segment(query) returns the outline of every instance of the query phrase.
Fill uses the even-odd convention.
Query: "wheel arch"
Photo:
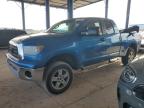
[[[66,54],[61,54],[54,56],[47,61],[49,62],[46,63],[44,72],[43,77],[43,81],[44,79],[45,74],[46,76],[46,70],[48,69],[50,65],[54,63],[54,62],[61,61],[68,63],[72,68],[72,69],[76,70],[80,68],[81,65],[78,59],[75,55],[71,54],[68,54],[64,53]]]
[[[137,44],[135,43],[131,43],[129,47],[129,48],[133,48],[135,51],[136,53],[137,51]]]
[[[67,63],[74,69],[78,69],[79,68],[79,64],[78,60],[76,56],[72,54],[68,54],[64,53],[66,54],[60,54],[55,56],[50,59],[49,60],[46,65],[48,66],[52,63],[58,61],[62,61]]]
[[[130,44],[129,44],[124,54],[124,57],[126,55],[129,49],[130,48],[134,49],[136,55],[137,51],[137,44],[136,43],[132,43]]]

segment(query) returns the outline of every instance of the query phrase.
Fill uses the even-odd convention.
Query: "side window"
[[[66,32],[68,32],[68,25],[65,23],[62,24],[54,28],[53,31],[56,31],[61,33]]]
[[[101,26],[99,22],[95,22],[94,24],[96,28],[96,32],[97,31],[99,35],[103,35],[102,34]]]
[[[105,21],[103,24],[103,31],[105,35],[111,34],[115,33],[112,23],[108,21]]]
[[[115,33],[119,33],[119,30],[114,22],[112,20],[112,25],[113,23]]]
[[[99,36],[102,35],[101,25],[100,22],[96,21],[97,22],[94,22],[86,26],[86,30],[90,33],[88,34],[97,35]]]
[[[74,29],[74,22],[70,21],[72,22],[63,22],[57,25],[52,29],[51,28],[51,32],[58,33],[69,33],[73,31]]]

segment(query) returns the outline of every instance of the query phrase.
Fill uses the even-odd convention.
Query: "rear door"
[[[114,22],[110,20],[106,20],[102,22],[103,33],[105,37],[105,38],[109,40],[109,48],[107,50],[107,55],[108,53],[110,57],[114,57],[119,55],[120,48],[121,44],[121,41],[120,34]]]
[[[106,51],[107,51],[107,48],[109,48],[109,42],[107,41],[111,41],[107,39],[106,41],[105,36],[103,36],[101,22],[100,20],[94,20],[90,22],[83,28],[84,35],[83,33],[80,43],[79,41],[81,56],[82,54],[82,59],[84,64],[87,65],[99,62],[100,61],[102,61],[108,58],[108,55]]]

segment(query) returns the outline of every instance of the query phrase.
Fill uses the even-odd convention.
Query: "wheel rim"
[[[134,51],[130,50],[128,57],[128,62],[130,62],[134,59],[135,55]]]
[[[68,83],[70,78],[69,71],[70,70],[64,69],[57,69],[52,75],[51,80],[51,84],[54,89],[58,90],[62,89],[66,87]]]

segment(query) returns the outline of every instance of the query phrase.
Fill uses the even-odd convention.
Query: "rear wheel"
[[[56,62],[51,65],[50,66],[46,71],[47,74],[46,75],[45,81],[46,89],[50,91],[51,93],[55,94],[59,94],[63,92],[68,89],[71,84],[73,77],[72,69],[70,65],[64,62],[59,61],[61,62]]]
[[[122,57],[122,61],[123,65],[125,65],[131,62],[132,62],[132,61],[135,57],[136,56],[136,52],[133,48],[129,48],[127,52],[126,56]]]

